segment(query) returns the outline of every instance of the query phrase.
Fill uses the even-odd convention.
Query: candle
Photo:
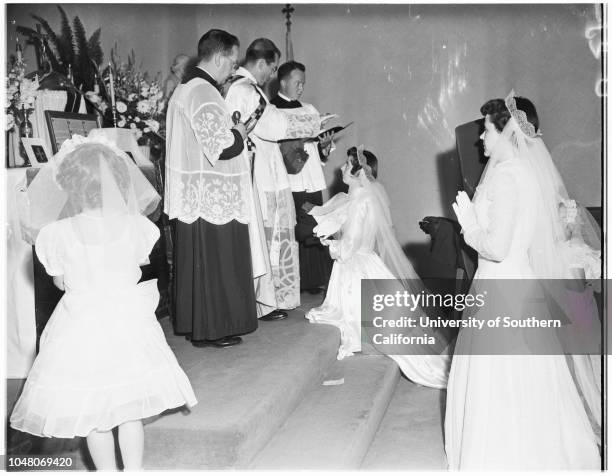
[[[109,72],[110,90],[111,107],[115,108],[115,99],[114,84],[114,80],[113,76],[111,63],[109,61]]]
[[[110,86],[111,106],[113,119],[113,123],[114,127],[117,127],[116,112],[115,96],[114,87],[114,80],[112,70],[112,66],[110,62],[109,63],[109,76]]]

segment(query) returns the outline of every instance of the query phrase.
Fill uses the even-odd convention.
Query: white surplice
[[[445,443],[449,470],[594,470],[599,468],[600,458],[595,437],[564,355],[470,355],[473,340],[478,338],[478,330],[466,328],[459,332],[448,383],[445,425]],[[528,254],[537,217],[534,208],[537,185],[525,167],[515,158],[487,166],[486,176],[478,187],[473,201],[478,227],[465,232],[465,241],[480,254],[475,279],[535,279]]]
[[[308,141],[304,143],[304,151],[308,154],[308,158],[301,171],[295,174],[288,174],[288,178],[292,192],[304,192],[311,193],[327,189],[323,168],[324,164],[320,157],[317,141]],[[310,104],[306,103],[300,101],[302,107],[316,111],[316,108]],[[292,99],[279,92],[278,96],[288,102],[292,102]]]
[[[235,75],[242,76],[229,87],[226,97],[226,101],[230,110],[240,112],[242,120],[246,120],[258,106],[262,96],[267,104],[263,114],[249,137],[255,146],[254,175],[254,188],[259,225],[251,227],[252,239],[257,242],[257,246],[265,245],[267,273],[257,278],[255,284],[259,317],[279,308],[289,309],[299,306],[299,254],[294,230],[296,221],[295,210],[288,175],[277,142],[279,140],[314,136],[319,131],[320,121],[318,112],[312,108],[302,108],[290,110],[280,110],[270,103],[251,73],[246,68],[239,68]]]

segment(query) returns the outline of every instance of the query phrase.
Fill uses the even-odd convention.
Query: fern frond
[[[61,22],[61,34],[60,41],[61,45],[60,58],[63,63],[66,70],[68,64],[74,64],[75,57],[74,48],[74,41],[71,26],[65,10],[59,5],[57,5],[62,19]]]
[[[88,41],[87,45],[89,58],[97,65],[101,65],[103,61],[103,54],[100,42],[101,28],[98,28],[91,36]]]
[[[73,64],[74,80],[75,85],[80,86],[85,90],[91,90],[93,87],[93,73],[88,54],[87,39],[84,27],[79,17],[75,16],[73,23],[73,30],[77,55]]]

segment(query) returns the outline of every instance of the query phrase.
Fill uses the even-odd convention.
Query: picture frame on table
[[[64,141],[71,138],[75,134],[86,137],[92,129],[96,129],[101,127],[100,118],[94,114],[84,114],[60,111],[54,111],[46,110],[45,115],[53,154],[57,153]]]
[[[40,167],[45,164],[48,163],[52,156],[48,149],[46,142],[43,138],[28,138],[24,137],[21,140],[28,158],[32,167]]]

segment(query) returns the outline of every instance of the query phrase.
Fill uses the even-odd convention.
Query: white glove
[[[467,192],[461,191],[457,194],[456,202],[452,204],[452,207],[462,228],[464,233],[468,233],[478,228],[479,226],[473,204],[466,193]]]

